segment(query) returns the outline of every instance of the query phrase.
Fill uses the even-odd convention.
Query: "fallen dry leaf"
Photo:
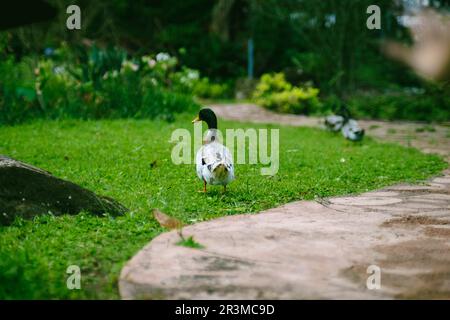
[[[176,229],[180,229],[183,227],[183,223],[179,220],[175,218],[169,216],[157,209],[154,209],[153,214],[155,218],[159,223],[162,226],[166,228],[171,230]]]

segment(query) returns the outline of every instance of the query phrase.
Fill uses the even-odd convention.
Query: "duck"
[[[335,114],[327,116],[325,119],[325,126],[330,130],[334,132],[339,132],[350,117],[350,113],[347,107],[343,105],[342,105],[338,108],[333,108],[336,109]]]
[[[361,141],[364,136],[365,130],[360,128],[356,120],[352,119],[349,119],[343,126],[341,130],[342,133],[345,138],[352,141]]]
[[[344,117],[343,117],[339,115],[333,115],[330,115],[325,118],[325,125],[327,129],[331,131],[336,132],[340,131],[343,126],[344,122]]]
[[[341,105],[334,114],[326,117],[325,120],[325,125],[330,131],[337,132],[341,131],[342,135],[347,139],[351,141],[360,141],[364,136],[365,130],[360,128],[356,120],[351,118],[351,115],[349,110],[345,105]]]
[[[217,118],[214,112],[208,108],[202,108],[199,112],[196,118],[192,120],[192,124],[201,120],[207,124],[208,128],[202,147],[197,151],[196,158],[196,172],[199,179],[203,181],[203,189],[201,192],[207,193],[207,184],[214,185],[223,185],[223,192],[226,192],[227,185],[235,179],[233,160],[229,149],[220,142],[219,139],[217,124]]]

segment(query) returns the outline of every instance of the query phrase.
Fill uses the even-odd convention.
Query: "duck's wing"
[[[211,184],[226,184],[234,179],[234,170],[232,156],[229,150],[223,145],[217,142],[213,142],[205,145],[199,150],[196,157],[197,173],[199,178]],[[221,167],[225,167],[225,171],[216,169]]]
[[[203,146],[202,160],[207,164],[205,165],[219,163],[223,162],[230,161],[231,157],[231,156],[227,148],[223,145],[221,143],[213,142]]]
[[[205,160],[203,158],[203,152],[204,146],[203,146],[197,151],[196,158],[196,172],[199,179],[203,179],[203,168],[206,164]]]
[[[213,142],[202,146],[197,153],[196,158],[196,168],[197,174],[200,179],[205,179],[205,173],[211,173],[213,169],[217,163],[221,162],[224,156],[222,149],[226,147],[218,143]]]
[[[222,163],[226,165],[232,165],[233,163],[232,157],[227,147],[226,147],[220,143],[213,142],[203,146],[198,152],[196,157],[197,169],[201,169],[206,166],[210,171],[218,164]]]
[[[342,116],[338,115],[330,115],[325,118],[325,124],[328,129],[334,131],[339,131],[342,127],[344,122],[344,118]]]
[[[233,165],[233,158],[228,148],[222,145],[223,159],[224,163],[227,165]]]

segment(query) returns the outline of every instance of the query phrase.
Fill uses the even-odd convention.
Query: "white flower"
[[[189,70],[187,74],[187,78],[191,80],[195,80],[199,79],[199,72],[196,70]]]
[[[341,158],[340,161],[342,163],[343,163],[347,160],[345,158]]]
[[[56,74],[60,74],[64,73],[65,69],[64,66],[58,66],[54,68],[53,72]]]
[[[170,55],[169,54],[164,52],[161,52],[156,55],[156,59],[158,62],[162,61],[166,61],[170,59]]]
[[[152,68],[156,65],[156,61],[152,58],[150,57],[152,56],[145,55],[147,56],[142,56],[141,60],[142,60],[143,63],[148,65],[151,69]]]

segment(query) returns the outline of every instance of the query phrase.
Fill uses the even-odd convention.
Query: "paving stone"
[[[440,188],[444,188],[444,186],[440,185],[439,186],[435,185],[436,186],[428,185],[425,186],[421,185],[398,185],[396,186],[392,186],[387,188],[388,190],[403,191],[426,191],[439,190]]]
[[[394,214],[401,213],[408,214],[417,213],[421,210],[418,208],[407,208],[403,207],[387,206],[375,206],[371,205],[369,206],[365,206],[363,209],[367,210],[383,212],[390,214]]]
[[[433,181],[433,182],[443,184],[450,184],[450,177],[444,177],[442,178],[435,178]]]
[[[372,192],[368,192],[361,194],[361,196],[368,197],[395,197],[399,195],[399,193],[398,192],[390,191],[376,191]]]
[[[398,198],[386,197],[366,197],[360,196],[358,197],[350,197],[330,199],[329,201],[332,203],[356,206],[371,206],[378,205],[376,206],[384,205],[388,205],[398,203],[400,203],[402,200]]]
[[[418,196],[411,197],[413,198],[424,199],[441,200],[446,201],[450,201],[450,194],[431,193],[428,194],[425,194]]]
[[[421,210],[426,209],[438,209],[443,208],[438,204],[433,204],[417,202],[405,202],[401,204],[402,205],[397,207],[402,208],[404,208],[421,209]]]

